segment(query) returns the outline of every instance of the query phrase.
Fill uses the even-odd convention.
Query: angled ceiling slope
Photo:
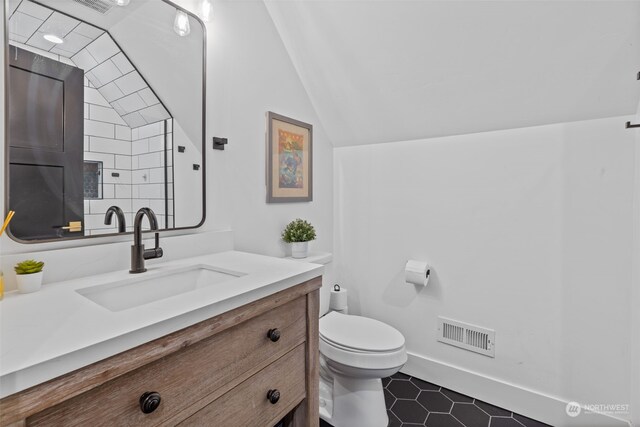
[[[318,113],[335,146],[388,142],[461,134],[635,114],[640,96],[640,84],[635,77],[640,68],[640,1],[401,1],[287,1],[265,0],[267,8]]]

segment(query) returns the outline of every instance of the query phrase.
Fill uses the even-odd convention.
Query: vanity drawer
[[[175,423],[191,415],[243,380],[281,357],[306,339],[306,298],[301,297],[194,344],[184,341],[184,349],[115,379],[76,397],[27,418],[27,425],[83,426],[90,425],[120,426],[131,425],[140,426],[155,425],[169,419]],[[147,392],[158,392],[162,401],[154,412],[145,415],[140,408],[140,397]],[[268,331],[277,329],[280,337],[276,340],[277,333],[268,338]],[[304,385],[304,375],[299,381]]]
[[[242,383],[178,425],[182,427],[194,426],[257,427],[273,425],[305,398],[305,346],[302,344],[272,364]],[[280,394],[278,400],[274,404],[268,399],[269,391],[276,391]]]

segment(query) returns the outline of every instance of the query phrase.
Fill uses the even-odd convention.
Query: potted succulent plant
[[[313,225],[306,221],[298,218],[287,225],[282,233],[282,238],[286,243],[291,243],[292,251],[292,258],[306,258],[308,253],[308,242],[316,238],[316,234]]]
[[[25,260],[15,265],[14,268],[16,275],[17,286],[20,293],[28,293],[37,291],[41,288],[43,273],[44,262],[40,262],[33,260]]]

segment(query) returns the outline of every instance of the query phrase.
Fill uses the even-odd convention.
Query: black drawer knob
[[[267,394],[267,398],[271,404],[275,404],[279,401],[280,397],[280,392],[276,389],[272,389],[274,390],[269,390]]]
[[[280,338],[280,331],[276,328],[272,329],[270,329],[267,334],[268,338],[273,342],[277,342]]]
[[[148,414],[153,412],[157,409],[161,402],[161,397],[159,393],[155,392],[145,392],[140,398],[140,407],[143,413]]]

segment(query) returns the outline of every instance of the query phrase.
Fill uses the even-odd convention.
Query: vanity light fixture
[[[178,35],[182,37],[187,36],[190,32],[190,28],[189,19],[186,13],[180,10],[176,10],[176,14],[174,22],[174,30]]]
[[[59,44],[60,44],[64,43],[64,39],[53,34],[46,34],[42,37],[46,40],[52,43]]]
[[[209,22],[210,20],[212,8],[211,0],[201,0],[201,8],[200,6],[201,13],[201,17],[204,22]]]
[[[114,3],[119,6],[123,7],[128,5],[130,2],[130,0],[114,0]]]

